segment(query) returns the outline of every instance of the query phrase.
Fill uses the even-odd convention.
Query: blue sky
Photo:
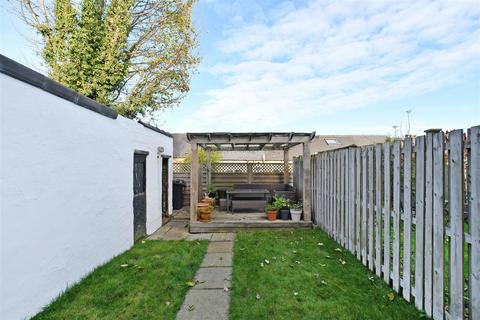
[[[408,132],[406,110],[411,110],[411,133],[417,134],[428,128],[464,128],[480,124],[480,1],[262,1],[244,0],[240,1],[200,0],[194,11],[194,21],[199,32],[201,63],[198,72],[193,78],[190,92],[179,107],[159,113],[156,124],[172,132],[199,131],[313,131],[322,134],[393,134],[392,125],[401,125],[403,135]],[[0,52],[39,71],[43,71],[40,62],[27,38],[35,38],[13,14],[3,7],[0,16],[1,39]]]

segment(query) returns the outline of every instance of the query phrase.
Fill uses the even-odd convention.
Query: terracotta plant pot
[[[215,204],[215,199],[213,198],[207,198],[209,197],[202,199],[201,202],[203,203],[207,203],[211,206],[213,207]]]
[[[271,221],[275,221],[277,217],[277,211],[275,210],[270,210],[272,211],[267,211],[267,219]]]
[[[197,206],[197,216],[199,221],[211,221],[211,207],[209,203],[199,203]]]

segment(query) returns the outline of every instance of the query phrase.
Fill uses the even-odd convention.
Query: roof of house
[[[311,142],[311,154],[334,149],[342,148],[354,145],[357,146],[362,146],[370,144],[381,143],[385,142],[388,136],[384,135],[316,135]],[[279,161],[283,160],[283,150],[269,150],[247,151],[220,151],[222,155],[222,160],[229,161],[246,161]],[[179,158],[185,157],[185,155],[190,151],[190,143],[185,133],[173,133],[173,149],[174,157]],[[289,151],[289,156],[291,158],[302,155],[302,145],[298,145],[292,147]]]

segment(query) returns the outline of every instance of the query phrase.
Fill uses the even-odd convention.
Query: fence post
[[[392,216],[393,220],[393,256],[392,277],[393,289],[398,292],[400,287],[400,220],[401,216],[400,209],[400,168],[400,159],[401,141],[397,139],[394,143],[394,147],[393,154],[394,152],[393,169],[393,212]]]
[[[382,272],[381,268],[382,264],[382,224],[382,144],[376,144],[375,159],[376,159],[375,168],[375,211],[376,215],[375,234],[375,267],[376,275],[380,277]]]
[[[362,262],[366,267],[367,263],[367,224],[367,204],[368,206],[367,198],[368,200],[367,191],[367,153],[366,148],[362,148],[362,228],[361,232]]]
[[[371,145],[367,147],[368,157],[368,265],[370,270],[373,271],[374,269],[374,223],[375,225],[374,216],[374,199],[373,195],[374,189],[374,167],[373,146]]]
[[[423,309],[424,285],[424,230],[425,226],[424,221],[425,207],[425,203],[424,199],[425,195],[425,136],[416,137],[415,147],[416,157],[416,163],[415,172],[416,176],[415,217],[416,221],[415,230],[416,234],[415,239],[415,304],[419,309]]]
[[[411,202],[412,192],[411,184],[412,176],[412,138],[408,137],[404,141],[403,153],[404,155],[404,174],[403,205],[404,224],[403,233],[404,237],[403,252],[403,274],[402,278],[403,288],[403,296],[405,300],[410,301],[411,273],[411,230],[412,212],[411,210],[412,206]]]
[[[356,231],[356,246],[357,258],[360,262],[362,253],[361,248],[361,199],[360,195],[361,187],[361,150],[358,146],[356,149],[355,147],[356,169],[356,173],[355,171],[356,179],[355,201]]]
[[[433,235],[433,319],[443,319],[444,313],[444,269],[445,251],[444,222],[444,193],[443,189],[444,185],[444,136],[442,130],[433,135],[433,224],[434,230]]]
[[[470,248],[469,257],[469,274],[470,306],[470,315],[471,319],[480,319],[480,184],[478,183],[480,180],[480,126],[470,128],[470,148],[469,179],[470,180],[469,215]]]
[[[303,201],[304,221],[311,222],[311,195],[310,180],[311,176],[310,167],[310,141],[303,143]]]
[[[388,284],[390,284],[390,231],[391,209],[391,190],[390,186],[391,180],[390,181],[391,175],[391,165],[390,167],[391,162],[390,143],[386,142],[384,145],[384,203],[384,209],[385,213],[384,218],[384,264],[383,268],[384,276],[384,281]]]
[[[450,302],[449,313],[452,319],[462,319],[464,311],[463,295],[464,255],[463,251],[464,237],[463,217],[464,187],[464,181],[463,177],[464,171],[463,150],[464,152],[463,141],[463,130],[454,130],[449,133],[449,142],[450,146],[449,153],[449,202],[450,224],[449,276]]]

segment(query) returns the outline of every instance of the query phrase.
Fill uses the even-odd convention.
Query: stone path
[[[211,235],[211,241],[207,249],[207,252],[194,280],[196,285],[189,290],[182,306],[176,317],[177,320],[224,320],[228,319],[228,315],[230,296],[230,292],[232,269],[232,252],[235,234],[233,233],[216,233]]]
[[[211,240],[213,234],[209,233],[190,234],[188,228],[189,221],[177,221],[173,220],[164,225],[152,234],[146,239],[151,240],[185,240],[189,241],[204,240]]]

